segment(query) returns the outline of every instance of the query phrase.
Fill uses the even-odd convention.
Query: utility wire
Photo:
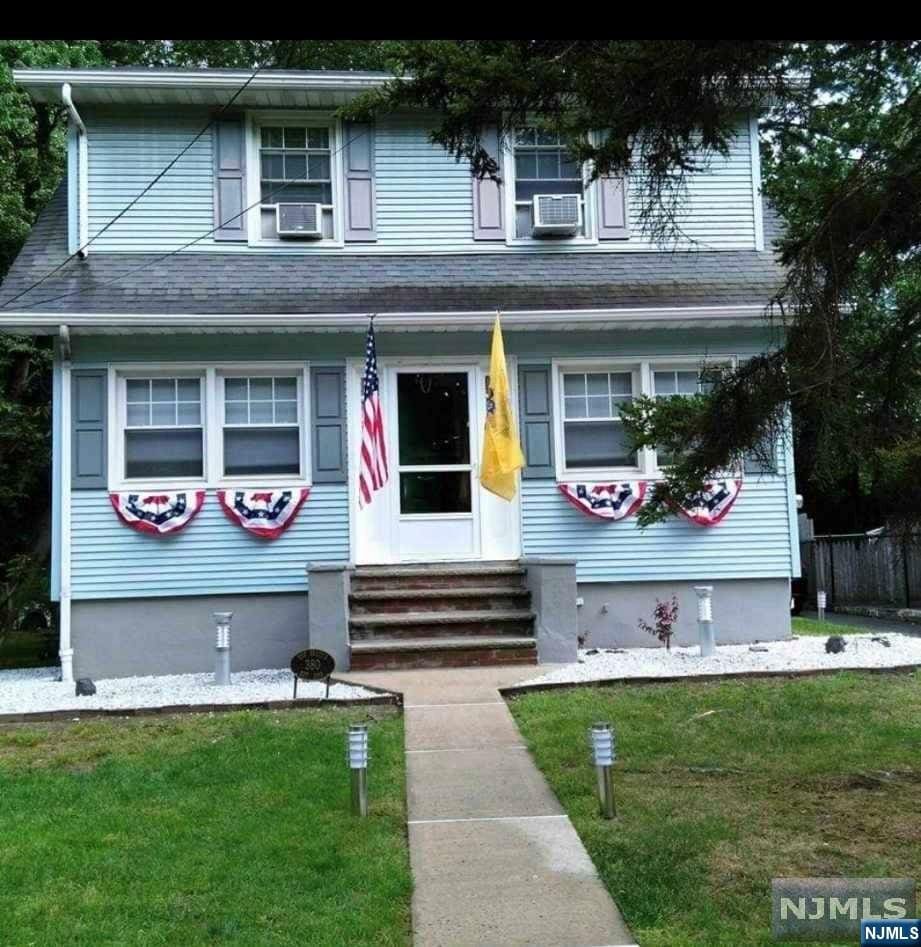
[[[222,221],[211,229],[173,250],[164,253],[152,260],[149,260],[110,279],[93,284],[92,289],[97,290],[113,284],[126,277],[142,271],[180,253],[210,236],[230,223],[246,214],[289,186],[304,183],[299,181],[289,181],[284,183],[265,194],[261,194],[257,200],[232,216]],[[26,309],[84,293],[84,287],[75,290],[25,304],[22,308]],[[355,141],[366,135],[368,131],[362,131],[353,136],[336,149],[330,152],[330,159],[337,155]],[[21,297],[27,290],[14,297],[10,302]]]
[[[90,245],[106,232],[137,204],[216,123],[232,106],[239,97],[254,80],[262,68],[259,64],[245,82],[209,121],[137,195],[86,242],[57,265],[29,286],[3,303],[4,308],[8,306],[42,284],[62,269],[75,258],[82,255]]]

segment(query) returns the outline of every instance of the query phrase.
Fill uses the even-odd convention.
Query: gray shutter
[[[243,211],[246,207],[245,128],[242,117],[225,118],[215,123],[213,131],[214,175],[214,222],[216,229],[213,236],[216,241],[247,241],[246,215]]]
[[[345,240],[349,242],[368,242],[376,240],[375,193],[374,126],[366,123],[350,123],[345,126]]]
[[[504,205],[504,188],[502,184],[487,177],[482,180],[474,177],[472,185],[473,191],[473,235],[475,240],[505,240],[506,235]],[[483,133],[482,142],[487,151],[499,162],[499,173],[502,174],[502,156],[499,148],[498,129],[494,127]]]
[[[617,177],[603,177],[598,179],[599,199],[599,240],[606,240],[625,239],[629,237],[629,229],[626,198],[626,186],[623,178]]]
[[[72,463],[71,476],[72,489],[98,489],[107,487],[107,442],[106,431],[107,409],[107,374],[104,369],[90,370],[74,370],[71,374],[72,395],[71,410]]]
[[[522,475],[526,478],[544,479],[555,477],[553,442],[553,414],[551,368],[549,364],[519,366],[519,392],[522,439],[526,462]]]
[[[311,368],[312,463],[314,483],[345,482],[347,475],[347,454],[345,388],[345,369],[341,366],[319,366]]]

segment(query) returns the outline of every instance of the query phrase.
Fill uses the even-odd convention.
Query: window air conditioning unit
[[[533,226],[532,231],[535,236],[555,234],[564,235],[573,235],[581,229],[582,221],[582,212],[580,196],[576,194],[547,195],[538,194],[533,196]]]
[[[276,207],[276,223],[278,236],[284,238],[321,239],[323,235],[322,230],[322,206],[317,203],[278,203]]]

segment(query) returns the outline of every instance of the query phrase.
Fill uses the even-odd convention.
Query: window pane
[[[635,455],[629,452],[626,435],[621,422],[612,421],[608,422],[574,423],[568,422],[564,424],[564,433],[566,466],[573,469],[586,468],[600,468],[618,466],[635,466],[636,460]]]
[[[516,138],[516,143],[520,145],[526,145],[530,144],[533,145],[535,141],[535,130],[532,128],[522,128],[518,130]]]
[[[680,371],[676,373],[677,375],[677,392],[680,394],[696,394],[698,390],[697,384],[698,382],[698,373],[695,371]]]
[[[248,406],[246,402],[227,402],[225,405],[225,423],[232,424],[244,424],[248,423]]]
[[[176,383],[174,379],[153,379],[151,383],[152,399],[155,402],[175,401],[176,397]]]
[[[564,394],[568,396],[577,395],[584,395],[586,391],[586,376],[583,374],[564,374],[563,378],[564,382]]]
[[[617,395],[632,395],[632,378],[631,373],[611,373],[610,376],[611,393]]]
[[[254,377],[249,380],[250,399],[256,401],[271,400],[273,391],[272,378],[266,378]]]
[[[523,201],[530,201],[535,194],[583,194],[582,180],[570,181],[542,180],[540,181],[516,181],[515,194],[516,200]]]
[[[235,428],[224,430],[224,468],[226,476],[300,474],[300,434],[297,428]]]
[[[248,393],[248,382],[246,378],[226,378],[224,384],[225,399],[230,400],[246,400]]]
[[[306,147],[306,130],[302,127],[286,127],[284,130],[284,144],[286,148],[297,149],[302,149]]]
[[[399,462],[406,465],[465,464],[470,462],[470,445],[467,373],[399,373],[398,381]]]
[[[143,478],[181,477],[200,478],[203,474],[202,429],[176,430],[162,431],[125,431],[125,476],[132,479]]]
[[[150,381],[147,379],[127,379],[126,384],[127,402],[146,402],[150,400]]]
[[[538,172],[537,176],[542,179],[555,179],[559,177],[559,153],[555,151],[538,153]]]
[[[555,145],[559,143],[559,138],[558,133],[542,130],[537,132],[537,145]]]
[[[570,397],[564,398],[564,416],[567,418],[585,418],[587,409],[586,401],[585,397]]]
[[[588,401],[588,417],[593,418],[604,418],[610,416],[611,404],[610,399],[606,393],[604,396],[589,396]]]
[[[200,405],[196,403],[180,403],[177,407],[177,420],[179,425],[200,425],[201,421],[200,410]]]
[[[327,128],[311,128],[308,132],[308,147],[312,149],[320,148],[325,149],[329,147],[329,136]]]
[[[471,474],[466,471],[442,471],[444,472],[400,473],[400,510],[402,514],[470,513],[471,509]]]
[[[196,402],[200,401],[200,381],[196,378],[182,378],[177,380],[177,389],[178,397],[179,401]]]
[[[127,424],[130,426],[148,426],[150,422],[150,409],[148,404],[127,404]]]
[[[279,400],[296,400],[297,394],[297,379],[294,377],[276,377],[274,380],[274,390],[275,398]]]
[[[277,401],[275,404],[275,417],[274,419],[276,423],[297,423],[297,403],[294,401]]]
[[[675,382],[675,372],[657,371],[654,374],[654,392],[656,396],[675,394],[676,391]]]
[[[306,180],[307,176],[307,159],[305,154],[286,154],[284,163],[285,171],[284,177],[288,180]]]
[[[537,175],[536,155],[532,152],[522,152],[517,154],[515,159],[516,175],[519,178],[527,178],[534,179]]]
[[[607,397],[609,390],[608,374],[604,373],[591,373],[586,376],[588,395],[603,395]]]
[[[567,153],[562,153],[560,161],[560,176],[564,178],[577,178],[581,179],[581,170],[578,163]]]
[[[282,130],[280,127],[263,127],[261,131],[262,133],[262,147],[282,147],[283,143]]]
[[[280,180],[284,178],[284,160],[282,154],[270,153],[269,154],[263,153],[261,157],[261,174],[263,179],[271,179]]]
[[[252,401],[250,404],[250,423],[272,424],[273,420],[273,407],[271,402],[262,402]]]
[[[330,170],[330,160],[329,156],[321,155],[309,155],[309,179],[314,180],[325,180],[330,179],[331,175]]]
[[[153,403],[151,411],[151,424],[154,426],[174,426],[176,423],[176,406],[174,402],[169,403]]]

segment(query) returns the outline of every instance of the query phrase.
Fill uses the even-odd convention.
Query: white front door
[[[392,423],[394,514],[391,521],[392,545],[398,561],[456,560],[478,558],[480,549],[479,502],[473,422],[475,418],[475,368],[467,366],[419,366],[396,366],[389,374],[390,388],[388,402],[394,409],[390,413]]]
[[[379,361],[380,389],[391,476],[385,488],[375,493],[370,506],[359,510],[354,482],[352,488],[352,558],[358,564],[509,559],[520,556],[520,509],[518,496],[510,503],[484,490],[479,483],[479,465],[485,414],[486,359],[450,362],[395,359]],[[350,399],[351,479],[355,481],[360,445],[360,382],[362,367],[357,361],[350,365]]]

